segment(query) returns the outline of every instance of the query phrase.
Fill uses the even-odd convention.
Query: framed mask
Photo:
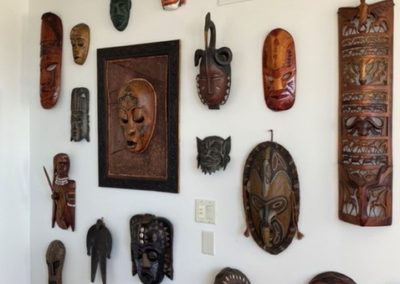
[[[118,31],[122,31],[125,30],[129,22],[131,6],[132,6],[131,0],[111,0],[110,3],[110,15],[112,22],[114,26]]]
[[[164,10],[175,10],[179,8],[182,5],[186,3],[186,0],[161,0],[162,5]]]
[[[215,279],[214,284],[250,284],[250,282],[248,278],[240,271],[239,270],[227,267],[222,270],[216,275]]]
[[[210,136],[203,139],[197,138],[197,143],[198,157],[197,155],[198,168],[200,167],[204,174],[211,174],[222,168],[225,169],[230,160],[229,154],[231,149],[231,138],[229,137],[226,139],[216,136]]]
[[[85,62],[88,54],[90,43],[90,30],[89,26],[83,23],[80,23],[72,28],[70,34],[70,39],[72,47],[74,61],[76,64],[83,65]]]
[[[319,274],[312,279],[309,283],[310,284],[356,284],[356,282],[347,276],[337,272],[325,272],[320,274]]]
[[[59,98],[61,87],[61,76],[62,56],[63,34],[63,28],[61,20],[58,16],[49,12],[42,15],[41,32],[41,49],[40,54],[41,58],[40,63],[40,101],[43,108],[49,109],[55,106]]]
[[[272,142],[264,142],[257,145],[252,151],[248,157],[245,165],[243,177],[243,197],[247,227],[246,236],[250,233],[257,244],[264,250],[274,255],[278,254],[287,248],[291,243],[296,234],[300,240],[303,236],[298,230],[298,222],[300,203],[300,196],[298,175],[295,164],[291,156],[287,150],[279,144]]]
[[[80,87],[82,88],[74,88],[72,92],[71,101],[71,140],[76,142],[80,141],[84,139],[89,142],[90,141],[89,130],[90,130],[89,125],[89,90],[86,88]]]
[[[339,147],[338,151],[339,167],[339,218],[346,222],[362,226],[386,226],[392,224],[392,103],[393,59],[393,1],[388,0],[369,5],[362,0],[360,6],[352,8],[340,8],[338,12],[339,22],[339,112]]]
[[[57,240],[50,242],[46,254],[46,261],[48,268],[48,276],[49,280],[48,283],[55,284],[62,284],[62,273],[66,252],[66,250],[64,245],[61,241]]]
[[[231,80],[231,69],[230,64],[232,60],[232,53],[230,49],[226,47],[216,49],[216,29],[214,24],[211,20],[211,15],[207,12],[204,31],[205,41],[205,50],[197,49],[194,57],[195,65],[200,67],[200,73],[196,76],[198,94],[203,104],[208,105],[209,109],[219,109],[219,106],[225,104],[230,94]]]
[[[296,59],[295,44],[292,36],[286,30],[278,28],[270,32],[265,40],[263,50],[263,71],[264,93],[265,101],[269,109],[276,111],[281,111],[290,109],[294,105],[296,94]]]
[[[161,283],[165,275],[172,280],[173,278],[173,228],[171,222],[165,218],[156,216],[149,214],[139,214],[132,217],[130,221],[131,244],[132,266],[132,273],[134,277],[137,273],[142,284],[156,284]]]

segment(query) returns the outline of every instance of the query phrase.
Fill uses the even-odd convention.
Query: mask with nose
[[[88,54],[90,42],[90,31],[89,26],[83,23],[82,23],[73,27],[70,34],[70,39],[72,47],[74,61],[76,64],[83,65],[85,62]]]
[[[239,270],[227,267],[220,271],[217,275],[215,279],[214,284],[250,284],[250,282],[248,278],[240,271]]]
[[[62,272],[64,263],[65,255],[66,252],[64,244],[60,241],[59,240],[55,240],[50,243],[47,250],[46,255],[46,261],[48,268],[49,281],[47,282],[50,284],[61,284],[62,282]]]
[[[197,157],[198,165],[205,174],[211,174],[215,172],[221,168],[225,169],[230,159],[229,155],[231,147],[231,138],[229,137],[226,139],[216,136],[205,137],[203,140],[197,138],[197,145],[198,155]]]
[[[119,31],[124,31],[127,26],[129,22],[131,6],[131,0],[111,0],[110,5],[110,16],[113,24],[115,28]]]
[[[71,141],[77,142],[85,139],[90,142],[89,131],[89,90],[86,88],[74,88],[72,92],[71,103]]]

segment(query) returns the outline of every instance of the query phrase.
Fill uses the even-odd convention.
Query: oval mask
[[[320,274],[319,274],[312,279],[309,283],[310,284],[357,284],[352,279],[340,273],[334,272],[325,272]]]

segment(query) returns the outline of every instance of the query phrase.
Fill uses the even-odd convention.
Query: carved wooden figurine
[[[216,49],[216,29],[214,24],[211,20],[210,13],[207,13],[204,31],[205,35],[205,50],[198,49],[195,53],[195,66],[200,65],[200,72],[197,76],[197,87],[199,96],[202,103],[208,105],[209,109],[219,109],[219,106],[225,104],[229,96],[231,83],[231,69],[230,64],[232,60],[232,53],[230,49],[226,47]],[[210,31],[210,43],[209,40],[209,29]]]
[[[260,247],[271,254],[278,254],[288,247],[297,233],[298,240],[302,238],[302,234],[298,230],[298,220],[300,203],[299,190],[299,182],[296,167],[294,162],[288,151],[279,144],[272,142],[264,142],[257,145],[252,151],[246,161],[243,177],[243,195],[247,226],[246,237],[250,231],[253,238]]]
[[[89,26],[83,23],[81,23],[73,27],[70,33],[70,39],[72,47],[74,61],[76,64],[83,65],[85,62],[88,54],[90,43],[90,31]]]
[[[69,169],[70,165],[70,161],[68,155],[63,153],[58,153],[60,154],[55,155],[53,161],[54,174],[53,178],[53,182],[50,182],[50,179],[45,168],[44,169],[52,194],[51,197],[53,200],[52,227],[54,228],[55,222],[61,228],[67,230],[70,226],[73,232],[75,228],[75,191],[76,185],[74,180],[70,180],[68,176]]]
[[[95,225],[91,226],[89,230],[88,230],[86,243],[87,245],[87,253],[91,258],[91,282],[94,282],[98,264],[100,267],[102,282],[104,284],[106,284],[106,259],[110,258],[112,247],[112,237],[110,232],[104,223],[102,219],[98,219]]]
[[[162,5],[164,10],[175,10],[179,8],[182,5],[186,3],[186,0],[161,0]]]
[[[48,268],[48,279],[49,279],[48,283],[51,284],[62,284],[62,272],[65,258],[66,250],[64,245],[61,241],[57,240],[50,242],[46,254],[46,261]]]
[[[347,276],[340,273],[334,272],[327,272],[316,275],[309,283],[310,284],[356,284],[356,282]]]
[[[362,0],[360,6],[353,8],[339,8],[339,54],[340,64],[339,107],[340,111],[339,120],[339,147],[338,151],[339,161],[339,216],[343,221],[362,226],[381,226],[390,225],[392,221],[392,87],[393,65],[393,0],[388,0],[369,5]]]
[[[63,34],[63,29],[61,19],[55,14],[49,12],[42,15],[41,34],[41,46],[40,79],[40,100],[43,108],[48,109],[54,107],[58,100],[61,88],[61,74],[62,56]]]
[[[209,136],[202,140],[197,137],[197,146],[198,154],[197,159],[198,163],[198,167],[200,167],[203,173],[207,174],[207,173],[211,174],[222,168],[224,171],[227,165],[230,160],[229,154],[231,149],[231,138],[229,137],[226,139],[216,136]]]
[[[165,275],[172,280],[173,278],[173,227],[169,220],[149,214],[140,214],[132,217],[130,221],[131,243],[132,267],[132,273],[135,277],[136,273],[143,284],[156,284],[161,283]]]
[[[131,6],[132,6],[131,0],[111,0],[110,3],[110,16],[113,24],[115,28],[119,31],[124,31],[127,26],[129,22]]]
[[[248,278],[241,271],[227,267],[220,271],[217,275],[215,279],[214,284],[250,284],[250,282]]]
[[[71,103],[71,140],[76,142],[85,139],[90,142],[89,129],[90,131],[89,124],[89,90],[86,88],[74,88],[72,92]]]
[[[296,59],[295,44],[291,35],[286,30],[280,29],[275,29],[269,33],[264,43],[263,52],[263,72],[264,92],[265,102],[270,109],[276,111],[281,111],[290,109],[293,105],[295,101],[296,89]]]

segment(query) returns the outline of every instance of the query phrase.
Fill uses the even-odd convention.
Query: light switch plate
[[[210,231],[202,231],[202,253],[205,254],[214,256],[215,254],[214,236],[214,232]]]
[[[215,201],[205,200],[196,200],[195,217],[196,222],[201,223],[211,224],[215,224]]]
[[[232,4],[240,2],[250,1],[252,0],[218,0],[218,4],[219,6],[224,5]]]

